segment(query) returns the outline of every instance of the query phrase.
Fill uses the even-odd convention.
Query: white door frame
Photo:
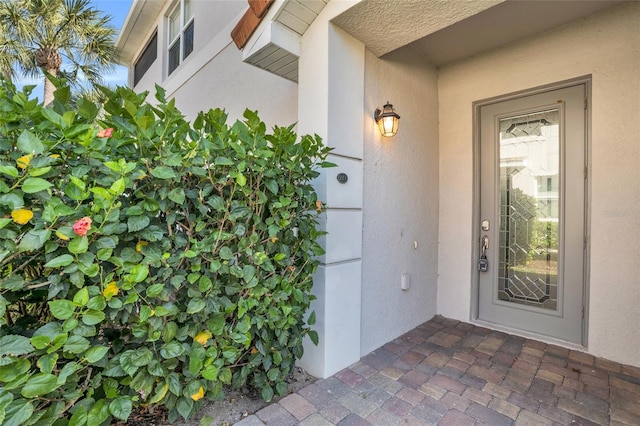
[[[572,79],[549,84],[473,102],[473,196],[471,256],[471,294],[470,319],[472,323],[522,336],[581,350],[585,350],[588,345],[590,266],[591,178],[591,125],[592,79],[590,74]],[[585,157],[587,166],[585,184],[585,227],[584,231],[586,248],[584,262],[584,285],[583,298],[584,312],[582,332],[582,345],[517,329],[486,322],[479,319],[479,295],[478,291],[479,273],[477,266],[477,261],[480,256],[480,238],[481,233],[480,224],[480,174],[481,170],[480,147],[480,108],[486,105],[573,86],[580,83],[585,85],[587,99],[585,123]]]

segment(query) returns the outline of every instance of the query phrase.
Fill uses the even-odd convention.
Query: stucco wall
[[[193,76],[182,84],[172,95],[176,100],[176,104],[187,117],[194,118],[197,112],[215,107],[224,108],[229,115],[229,121],[241,118],[245,109],[258,110],[261,119],[267,124],[267,128],[271,128],[275,124],[287,126],[297,122],[297,85],[290,81],[272,74],[248,64],[243,63],[241,59],[241,52],[231,43]]]
[[[640,2],[631,2],[543,34],[440,69],[439,76],[440,128],[440,232],[438,298],[438,312],[446,316],[466,321],[470,320],[471,281],[473,260],[471,256],[472,239],[473,163],[472,102],[525,89],[586,75],[592,75],[592,100],[590,190],[591,241],[588,352],[627,364],[640,365],[640,202],[640,140]]]
[[[198,112],[217,107],[225,109],[229,115],[229,121],[242,118],[242,114],[246,108],[257,110],[269,128],[275,125],[289,125],[297,121],[297,84],[242,62],[241,53],[232,42],[230,35],[231,31],[248,6],[245,2],[232,0],[220,1],[210,1],[198,0],[193,3],[195,22],[194,50],[171,75],[167,76],[167,24],[166,15],[172,10],[167,6],[160,15],[154,26],[149,29],[148,40],[157,26],[158,34],[158,56],[153,64],[134,88],[137,92],[150,91],[149,100],[153,102],[156,82],[164,87],[168,98],[175,98],[177,107],[190,119],[194,119]],[[141,53],[144,46],[140,46]]]
[[[364,167],[361,354],[366,354],[405,332],[430,319],[436,312],[438,232],[438,102],[436,70],[430,66],[410,48],[404,48],[378,59],[367,50],[365,58],[365,130],[363,163]],[[391,138],[383,138],[373,120],[373,111],[388,101],[393,104],[401,117],[398,134]],[[401,290],[402,273],[410,274],[410,290]]]

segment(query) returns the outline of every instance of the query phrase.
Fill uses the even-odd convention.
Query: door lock
[[[478,270],[481,272],[487,272],[489,264],[488,263],[488,259],[483,254],[478,261]]]

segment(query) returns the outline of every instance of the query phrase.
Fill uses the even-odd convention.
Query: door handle
[[[486,256],[486,250],[490,249],[489,248],[489,237],[486,235],[484,235],[481,240],[482,256]]]
[[[481,272],[487,272],[489,264],[486,256],[486,252],[489,248],[489,237],[485,234],[481,239],[481,255],[478,261],[478,270]]]

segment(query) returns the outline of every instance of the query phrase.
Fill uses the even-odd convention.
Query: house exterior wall
[[[362,177],[364,72],[365,49],[361,43],[330,23],[331,19],[349,6],[349,2],[331,2],[322,11],[301,39],[299,66],[298,128],[300,133],[317,134],[322,137],[325,144],[334,148],[327,160],[336,164],[337,168],[323,169],[314,184],[319,197],[327,206],[320,228],[328,233],[320,242],[326,250],[314,279],[313,293],[317,298],[310,307],[316,312],[316,329],[319,336],[319,346],[314,346],[309,339],[305,339],[305,353],[299,364],[316,377],[328,377],[360,359],[362,244]],[[350,177],[345,185],[337,182],[336,177],[341,171]]]
[[[428,66],[412,49],[403,49],[381,60],[365,50],[363,44],[329,22],[351,4],[346,2],[330,2],[301,39],[301,55],[299,61],[299,131],[305,133],[318,133],[333,149],[329,161],[336,163],[336,168],[324,170],[315,185],[327,208],[321,226],[329,233],[321,241],[326,250],[314,280],[314,293],[317,297],[312,306],[316,313],[319,346],[315,347],[307,341],[300,365],[316,376],[326,377],[355,362],[362,356],[427,320],[436,313],[438,207],[437,78],[435,69]],[[388,99],[407,110],[400,122],[401,132],[394,138],[383,140],[373,119],[373,111]],[[410,274],[411,288],[404,292],[400,287],[402,273]],[[346,184],[338,184],[335,177],[342,172],[349,176]]]
[[[517,43],[439,69],[440,131],[440,183],[438,312],[445,316],[465,321],[471,320],[472,281],[473,213],[473,102],[526,89],[587,75],[592,75],[590,163],[590,241],[588,325],[588,353],[635,366],[640,365],[640,253],[640,180],[637,175],[640,164],[640,73],[640,2],[629,2],[622,5]]]
[[[241,118],[245,109],[257,110],[260,117],[270,129],[273,125],[287,126],[297,122],[297,84],[240,61],[242,52],[231,43],[192,77],[185,81],[172,95],[176,100],[176,105],[188,118],[194,118],[199,111],[219,107],[225,109],[229,117],[228,123]]]
[[[168,76],[168,26],[167,15],[171,12],[173,3],[168,2],[154,25],[150,27],[145,41],[134,59],[134,63],[142,52],[148,40],[157,28],[158,36],[158,55],[153,64],[134,88],[137,92],[150,91],[149,101],[154,101],[155,84],[160,84],[166,91],[167,99],[175,98],[177,107],[190,119],[194,119],[198,112],[218,107],[225,109],[229,116],[229,121],[242,118],[242,114],[246,108],[258,111],[262,120],[270,127],[277,124],[287,126],[297,121],[297,84],[242,62],[242,52],[235,47],[230,36],[231,31],[246,9],[246,1],[218,1],[192,0],[194,12],[194,51]],[[130,83],[133,84],[133,63],[130,67]]]
[[[379,59],[367,50],[365,57],[364,135],[364,186],[363,199],[361,356],[365,355],[407,331],[428,320],[436,314],[438,231],[438,109],[437,72],[410,48],[402,48]],[[373,112],[388,100],[395,106],[401,117],[397,136],[383,139],[373,118]],[[409,273],[410,289],[401,290],[401,276]]]

